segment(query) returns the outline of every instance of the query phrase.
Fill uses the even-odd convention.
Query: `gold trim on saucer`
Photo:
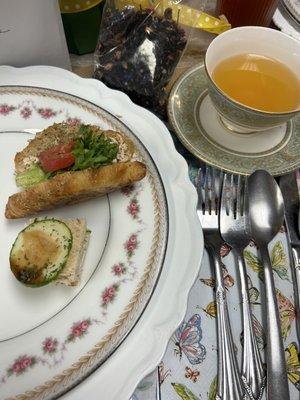
[[[228,171],[235,174],[248,175],[257,169],[265,169],[275,176],[286,174],[300,167],[300,116],[297,116],[288,122],[284,136],[281,140],[268,150],[258,152],[250,153],[246,151],[240,151],[232,150],[219,143],[216,143],[214,139],[208,136],[199,120],[199,101],[203,100],[204,93],[207,89],[207,78],[203,62],[188,70],[176,81],[172,88],[169,98],[167,111],[168,111],[169,120],[177,136],[182,143],[194,156],[203,161],[220,169]],[[248,135],[241,135],[246,138]],[[270,132],[270,142],[272,136]]]

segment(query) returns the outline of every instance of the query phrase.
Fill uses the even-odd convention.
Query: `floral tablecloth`
[[[184,321],[171,338],[160,366],[160,376],[162,400],[211,400],[215,399],[217,375],[216,309],[214,295],[214,283],[213,272],[209,264],[207,254],[205,253],[198,277],[189,295],[188,306]],[[293,294],[293,288],[286,234],[284,227],[270,244],[269,248],[272,262],[282,327],[287,365],[291,400],[300,400],[300,378],[299,345],[297,338],[295,324],[295,312]],[[266,344],[265,339],[265,314],[262,304],[265,304],[262,267],[255,244],[251,242],[245,252],[248,276],[248,283],[251,300],[255,331],[263,359]],[[227,291],[227,297],[229,304],[229,311],[238,360],[241,361],[243,338],[241,312],[241,300],[239,294],[239,283],[233,258],[229,247],[224,244],[221,251],[224,275]],[[131,400],[155,400],[155,385],[157,370],[141,381]],[[190,178],[194,183],[199,164],[174,138],[178,149],[185,157],[189,164]]]
[[[198,277],[190,293],[186,315],[182,324],[171,338],[160,366],[160,375],[162,400],[214,400],[216,389],[217,364],[216,321],[216,309],[214,299],[214,286],[213,273],[209,264],[207,254],[205,254]],[[270,245],[270,250],[273,266],[281,317],[283,335],[285,344],[291,400],[300,400],[300,379],[299,342],[296,336],[292,278],[290,268],[286,234],[283,228]],[[264,303],[264,287],[262,269],[255,244],[251,243],[245,253],[249,278],[248,282],[250,291],[257,338],[263,357],[265,346],[265,324],[262,307]],[[222,255],[231,320],[238,359],[241,360],[242,332],[240,299],[238,289],[239,285],[234,262],[231,252],[227,246],[223,246]],[[156,400],[156,384],[157,370],[140,382],[131,400]],[[84,57],[73,57],[72,62],[74,72],[86,77],[90,77],[92,73],[92,58],[88,55]],[[194,181],[200,164],[178,141],[174,135],[174,140],[178,150],[186,159],[189,165],[190,177]],[[177,70],[179,75],[193,63],[199,62],[199,53],[186,53],[182,68]],[[201,40],[201,48],[206,49],[212,38],[210,34],[202,33]],[[203,9],[209,13],[215,7],[215,0],[203,0]],[[199,37],[195,35],[195,41],[199,42]]]

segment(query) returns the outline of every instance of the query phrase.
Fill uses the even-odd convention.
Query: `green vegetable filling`
[[[106,164],[110,164],[116,157],[118,153],[119,149],[118,144],[113,142],[103,134],[99,135],[94,135],[91,129],[88,126],[82,125],[79,129],[82,134],[82,137],[76,141],[72,152],[75,157],[75,164],[71,168],[71,170],[83,170],[89,168],[96,168]]]
[[[81,136],[80,138],[76,140],[72,153],[75,158],[75,163],[68,170],[77,171],[89,168],[97,168],[103,165],[110,164],[117,156],[119,150],[119,146],[103,134],[99,135],[95,135],[90,127],[86,125],[81,125],[79,129]],[[25,171],[16,175],[16,183],[18,187],[28,188],[38,183],[46,180],[54,176],[58,173],[65,171],[61,170],[50,173],[45,173],[39,164],[35,164]]]
[[[38,164],[34,164],[31,168],[23,172],[16,175],[16,183],[18,187],[28,188],[38,183],[47,179],[47,175]]]

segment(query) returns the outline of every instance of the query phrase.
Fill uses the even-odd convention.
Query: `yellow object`
[[[155,9],[158,14],[162,15],[166,8],[171,8],[173,12],[173,16],[174,20],[178,20],[181,24],[188,26],[193,27],[207,31],[212,33],[219,34],[231,28],[231,26],[228,22],[224,17],[217,18],[207,14],[199,10],[194,9],[187,6],[174,1],[166,0],[157,0],[153,1],[149,0],[115,0],[116,8],[121,9],[127,6],[133,6],[138,9],[147,9],[145,8]]]
[[[217,312],[217,308],[216,303],[217,302],[213,301],[211,302],[207,305],[206,309],[204,309],[202,310],[206,312],[206,314],[207,314],[211,317],[216,318]]]
[[[300,384],[300,362],[298,352],[298,350],[295,342],[292,342],[285,350],[285,355],[287,368],[287,372],[289,380],[295,385],[298,390],[299,390]]]
[[[212,79],[218,87],[232,99],[242,104],[257,110],[271,112],[290,112],[300,108],[300,83],[296,75],[287,66],[275,59],[255,54],[242,53],[231,57],[225,58],[217,64],[212,73]]]
[[[74,13],[78,12],[85,11],[95,6],[101,2],[103,0],[59,0],[59,2],[60,10],[62,14],[67,13]]]

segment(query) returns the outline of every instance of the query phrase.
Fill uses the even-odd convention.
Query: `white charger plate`
[[[186,164],[176,151],[167,130],[160,121],[147,111],[134,105],[124,94],[110,90],[96,80],[85,80],[63,70],[47,67],[33,67],[21,69],[0,67],[0,83],[1,163],[1,188],[1,204],[2,214],[8,193],[14,192],[13,161],[14,152],[25,146],[29,131],[44,128],[52,123],[64,120],[96,123],[105,128],[111,128],[123,131],[134,140],[139,152],[138,157],[146,162],[148,169],[147,178],[130,190],[112,194],[107,198],[53,211],[45,215],[86,217],[92,236],[85,263],[83,282],[80,288],[72,289],[51,286],[34,290],[22,287],[15,281],[10,273],[7,259],[10,245],[25,221],[2,221],[1,236],[6,242],[1,251],[1,260],[4,265],[1,291],[5,299],[0,308],[0,317],[5,322],[0,329],[1,373],[0,398],[52,399],[69,390],[102,364],[97,373],[97,386],[105,383],[106,399],[128,398],[138,381],[158,363],[169,337],[184,315],[188,291],[198,271],[203,250],[202,233],[195,215],[196,194],[188,179]],[[118,372],[118,382],[115,381],[116,368],[108,364],[123,357],[127,360],[126,368]],[[151,350],[156,326],[162,328],[158,342]],[[162,300],[168,291],[174,294],[174,303]],[[134,342],[137,350],[132,354],[128,351],[131,338]],[[161,307],[155,312],[151,312],[153,301]],[[147,340],[139,343],[143,333],[147,333]],[[116,349],[128,334],[126,340]]]

